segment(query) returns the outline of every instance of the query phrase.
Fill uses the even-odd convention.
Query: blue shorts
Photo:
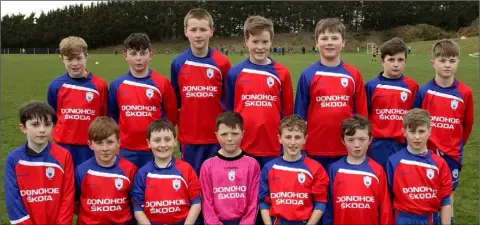
[[[458,162],[452,159],[450,156],[446,155],[439,151],[435,152],[442,157],[446,162],[450,170],[452,178],[452,190],[455,191],[458,185],[459,181],[459,177],[462,167],[461,163]]]
[[[241,220],[239,219],[237,220],[221,221],[222,223],[222,225],[239,225]]]
[[[139,169],[145,165],[147,163],[153,160],[154,156],[151,150],[147,151],[129,150],[125,149],[121,149],[120,152],[120,156],[126,159],[131,162]]]
[[[217,152],[222,148],[219,144],[180,144],[180,147],[181,159],[191,165],[198,175],[200,174],[200,169],[204,161],[205,161],[209,158],[215,156]]]
[[[303,225],[307,223],[307,220],[301,221],[290,221],[280,217],[271,217],[272,225]]]
[[[434,213],[429,215],[419,215],[402,212],[397,212],[395,215],[394,224],[399,225],[440,225],[440,220],[439,215],[438,213]]]
[[[385,169],[388,162],[388,158],[403,148],[406,147],[406,144],[400,144],[394,140],[393,139],[379,138],[374,138],[370,146],[370,148],[368,152],[368,156],[381,165]]]
[[[320,163],[327,173],[328,173],[328,169],[330,165],[344,157],[345,156],[328,157],[330,156],[314,156],[310,155],[307,157],[309,157]]]
[[[69,151],[72,157],[74,168],[86,161],[94,156],[94,153],[92,149],[90,149],[88,145],[75,145],[56,143]]]

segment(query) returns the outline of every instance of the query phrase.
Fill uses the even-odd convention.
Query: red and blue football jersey
[[[414,100],[419,87],[416,81],[404,75],[395,79],[390,79],[383,76],[383,71],[378,76],[368,81],[365,85],[367,100],[369,120],[372,126],[372,137],[377,138],[387,138],[396,140],[399,143],[404,143],[404,136],[402,132],[402,126],[403,116],[408,110],[412,109]]]
[[[206,57],[201,58],[194,56],[190,48],[189,48],[174,59],[171,65],[171,82],[177,97],[179,112],[178,137],[181,144],[209,144],[218,142],[215,135],[215,122],[218,115],[225,111],[225,105],[224,101],[225,97],[224,85],[227,73],[231,66],[229,59],[216,50],[210,49]]]
[[[143,211],[151,223],[164,224],[174,224],[182,222],[186,219],[191,205],[196,204],[200,204],[200,197],[201,187],[195,171],[189,164],[183,161],[172,158],[171,162],[167,168],[158,168],[153,161],[149,162],[139,170],[135,176],[133,187],[131,193],[133,203],[134,211]]]
[[[329,198],[326,211],[323,217],[324,224],[363,224],[367,225],[380,224],[392,224],[393,220],[392,209],[386,175],[383,167],[374,161],[367,157],[364,162],[359,165],[353,165],[348,163],[345,157],[330,165],[328,176],[330,180],[329,185]]]
[[[130,193],[134,177],[137,170],[136,166],[127,160],[117,156],[114,164],[110,167],[101,167],[96,161],[95,157],[88,160],[77,167],[75,171],[76,201],[79,201],[79,208],[77,224],[123,224],[132,221]]]
[[[11,224],[23,225],[26,224],[72,224],[74,209],[74,172],[72,159],[69,152],[65,149],[53,143],[48,143],[45,149],[39,153],[30,154],[29,152],[34,152],[25,144],[21,146],[9,153],[6,159],[4,183],[5,187],[5,201],[9,219]]]
[[[91,123],[97,116],[107,116],[107,104],[108,86],[102,79],[89,72],[87,77],[79,78],[71,78],[68,73],[64,74],[54,79],[50,84],[48,88],[47,95],[48,104],[56,111],[58,120],[52,133],[52,138],[58,143],[76,145],[87,145],[88,137],[88,128]]]
[[[431,118],[432,131],[427,144],[428,148],[433,151],[437,150],[447,155],[456,161],[462,163],[463,148],[469,138],[474,122],[474,110],[472,90],[466,85],[458,80],[454,80],[452,86],[445,88],[438,86],[433,79],[421,87],[416,97],[414,104],[415,108],[421,108],[429,111]]]
[[[258,65],[251,63],[249,58],[234,66],[228,73],[226,88],[228,109],[240,113],[244,120],[244,135],[240,147],[248,154],[252,156],[280,156],[280,144],[277,137],[279,124],[281,119],[293,113],[293,89],[290,74],[287,68],[275,61],[267,65]]]
[[[307,121],[307,132],[308,138],[305,145],[305,149],[308,155],[334,157],[343,155],[347,155],[347,151],[341,140],[341,121],[355,114],[368,117],[367,102],[365,88],[362,77],[358,69],[342,61],[338,66],[330,67],[323,65],[318,61],[309,67],[301,73],[296,91],[295,108],[295,113],[299,115]]]
[[[445,161],[441,156],[434,154],[430,151],[422,155],[414,155],[405,148],[390,157],[387,166],[387,176],[389,188],[393,196],[393,206],[396,211],[420,215],[428,215],[440,211],[442,206],[451,204],[450,197],[452,190],[452,178],[448,166]]]
[[[282,157],[278,157],[267,163],[261,172],[259,194],[260,209],[269,209],[270,216],[279,219],[284,219],[288,221],[299,221],[308,220],[314,210],[320,210],[325,211],[327,200],[327,191],[329,179],[326,172],[320,164],[306,156],[302,156],[301,159],[295,162],[287,162]]]
[[[149,70],[147,77],[141,78],[136,78],[129,72],[114,80],[110,85],[108,99],[108,107],[109,115],[119,123],[121,147],[122,149],[142,151],[151,151],[146,142],[147,134],[147,129],[151,122],[163,118],[168,120],[176,125],[178,112],[176,99],[174,91],[169,81],[164,77],[155,71]]]

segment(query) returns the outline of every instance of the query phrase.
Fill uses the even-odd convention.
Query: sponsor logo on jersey
[[[175,178],[172,182],[172,185],[176,192],[177,191],[180,189],[180,184],[181,186],[180,180],[176,179]]]
[[[372,180],[373,179],[369,176],[364,176],[363,181],[364,181],[364,185],[368,188],[370,187]]]
[[[149,88],[147,89],[146,90],[146,95],[149,99],[153,97],[153,89]]]
[[[451,108],[454,110],[456,110],[458,106],[458,101],[454,99],[452,100],[451,101]]]
[[[298,176],[298,180],[300,184],[303,184],[305,181],[305,174],[303,173],[299,173]]]
[[[47,167],[46,170],[46,177],[49,179],[53,178],[55,174],[55,172],[54,168],[50,167]]]
[[[87,92],[86,95],[86,99],[88,103],[89,101],[89,103],[93,100],[93,96],[94,96],[92,92]]]
[[[407,100],[408,94],[406,92],[402,91],[400,94],[400,97],[403,102],[405,102]]]
[[[118,189],[116,190],[120,190],[123,186],[123,180],[120,178],[116,178],[115,181],[115,187]]]
[[[235,172],[236,171],[232,170],[228,172],[228,177],[230,181],[234,181],[235,177]]]
[[[271,77],[267,77],[267,84],[270,88],[271,87],[274,85],[274,79]]]
[[[343,87],[347,87],[348,85],[348,78],[341,78],[341,84]]]
[[[206,74],[209,79],[211,79],[213,77],[214,73],[213,69],[212,68],[208,68],[206,71]]]
[[[429,168],[429,169],[426,170],[427,176],[428,179],[432,180],[434,176],[434,170]]]

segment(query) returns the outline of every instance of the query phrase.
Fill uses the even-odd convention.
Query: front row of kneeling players
[[[267,163],[261,171],[257,161],[246,155],[239,147],[243,134],[243,120],[239,113],[225,112],[216,119],[216,135],[221,146],[215,157],[208,159],[201,168],[200,181],[190,164],[172,157],[176,144],[176,132],[174,126],[166,120],[156,120],[149,126],[146,140],[156,158],[138,170],[133,164],[119,156],[119,130],[115,121],[107,117],[97,117],[88,128],[89,146],[96,156],[82,164],[74,171],[70,154],[64,149],[48,140],[56,120],[56,114],[50,106],[41,102],[32,102],[20,108],[20,128],[27,137],[27,142],[8,155],[5,168],[5,196],[9,219],[12,224],[71,224],[74,211],[78,214],[77,224],[127,224],[135,219],[140,224],[194,224],[202,210],[205,224],[255,224],[258,207],[264,224],[317,224],[323,216],[323,224],[409,224],[416,223],[450,224],[452,181],[446,162],[439,156],[427,150],[426,144],[430,131],[429,113],[421,109],[413,109],[407,112],[403,119],[403,131],[409,146],[389,157],[386,174],[381,166],[365,155],[371,140],[371,128],[368,120],[358,115],[342,121],[342,141],[348,150],[348,155],[331,165],[327,171],[318,163],[301,152],[306,139],[306,124],[297,114],[285,118],[280,122],[278,138],[284,149],[283,155]]]

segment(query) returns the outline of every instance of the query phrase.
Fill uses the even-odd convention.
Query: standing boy
[[[87,144],[88,140],[88,128],[90,124],[96,117],[107,115],[107,104],[108,86],[101,78],[86,70],[88,44],[81,37],[70,36],[62,40],[59,45],[60,53],[60,57],[67,71],[67,72],[56,78],[49,85],[47,95],[48,103],[56,112],[58,119],[53,131],[53,139],[56,143],[70,151],[74,164],[74,168],[83,162],[94,156]]]
[[[280,121],[278,139],[283,146],[284,154],[267,163],[261,172],[259,197],[261,214],[264,224],[270,225],[271,224],[317,224],[322,216],[326,206],[327,200],[327,191],[329,179],[323,167],[317,162],[301,153],[303,144],[305,144],[306,122],[297,115],[292,115],[285,118]]]
[[[145,141],[146,137],[145,131],[151,122],[164,117],[175,125],[177,121],[177,103],[174,91],[168,79],[156,72],[151,70],[148,66],[153,54],[150,39],[146,34],[140,33],[133,33],[124,41],[124,57],[129,65],[129,71],[125,74],[113,81],[110,85],[108,99],[108,106],[109,116],[113,118],[119,125],[120,133],[120,155],[133,163],[139,168],[149,161],[153,160],[152,152]]]
[[[449,169],[447,164],[443,158],[435,154],[427,149],[427,141],[431,131],[430,116],[426,110],[416,108],[409,111],[404,115],[402,130],[407,140],[407,147],[392,155],[389,159],[387,165],[387,175],[390,192],[393,194],[393,206],[395,213],[394,224],[432,224],[437,225],[442,224],[451,225],[452,207],[450,197],[452,190],[452,181]]]
[[[71,224],[72,222],[74,207],[74,176],[73,163],[69,151],[56,144],[49,142],[56,119],[56,113],[48,104],[41,102],[33,101],[21,106],[19,111],[20,121],[19,128],[26,136],[27,142],[11,152],[6,157],[4,178],[5,192],[5,202],[9,219],[11,224]]]
[[[417,82],[403,74],[407,56],[407,48],[404,42],[399,38],[393,38],[381,45],[381,63],[383,67],[383,71],[376,77],[368,81],[365,85],[367,100],[369,118],[372,128],[372,133],[373,139],[368,153],[370,157],[385,168],[389,156],[403,148],[405,144],[405,139],[401,131],[403,115],[407,111],[412,108],[415,97],[419,87]]]
[[[171,82],[177,98],[179,113],[179,117],[178,132],[182,159],[189,163],[195,170],[199,174],[202,163],[208,158],[216,153],[220,147],[215,137],[215,120],[225,109],[225,94],[224,85],[227,73],[231,66],[228,58],[217,51],[209,47],[209,40],[213,33],[213,20],[210,14],[204,9],[191,9],[185,17],[184,22],[184,27],[185,35],[188,39],[190,43],[190,47],[185,51],[174,59],[171,65]]]
[[[316,26],[315,32],[316,44],[319,49],[320,55],[320,60],[312,65],[302,72],[298,82],[295,105],[295,112],[308,122],[307,131],[308,139],[305,146],[306,153],[311,157],[322,164],[326,170],[330,164],[347,155],[347,151],[340,138],[341,130],[341,123],[339,122],[356,114],[367,117],[367,106],[365,89],[362,77],[358,69],[344,62],[340,58],[340,53],[345,44],[345,27],[338,18],[327,18],[319,21]]]
[[[232,67],[228,74],[226,86],[228,109],[240,113],[245,121],[245,130],[244,137],[240,146],[248,155],[255,157],[259,163],[261,168],[269,161],[281,155],[280,145],[276,139],[277,128],[282,118],[293,114],[293,92],[290,74],[287,68],[275,61],[269,57],[269,50],[272,44],[273,36],[273,23],[269,20],[260,16],[252,16],[245,21],[244,28],[245,43],[249,52],[249,58]]]
[[[371,133],[371,126],[367,119],[357,115],[352,118],[347,119],[342,122],[342,142],[346,147],[348,152],[347,156],[332,164],[329,169],[329,199],[323,221],[324,225],[337,224],[363,224],[367,225],[380,224],[392,224],[392,211],[390,198],[390,194],[388,188],[386,174],[383,167],[365,155],[372,140]]]
[[[95,156],[78,166],[75,172],[76,200],[79,205],[77,224],[81,225],[94,224],[128,224],[132,219],[132,213],[130,201],[130,192],[135,174],[137,169],[131,162],[118,156],[120,146],[119,135],[119,128],[115,121],[108,117],[102,116],[96,118],[90,125],[88,131],[89,140],[88,142],[89,146],[94,152]]]
[[[457,43],[451,40],[442,40],[435,43],[432,50],[432,58],[431,63],[435,71],[435,78],[423,85],[418,92],[414,103],[415,107],[427,110],[431,114],[432,130],[427,144],[429,149],[440,155],[447,163],[451,172],[453,184],[453,191],[457,188],[462,165],[463,151],[471,133],[474,122],[474,113],[473,96],[471,88],[454,77],[458,66],[460,53],[460,48]],[[454,191],[451,195],[452,204]]]
[[[258,209],[258,192],[260,168],[256,160],[246,155],[239,147],[241,141],[243,137],[243,119],[240,114],[230,111],[220,114],[216,121],[216,135],[219,142],[222,147],[217,153],[215,157],[209,159],[202,165],[200,176],[200,181],[202,189],[202,205],[203,217],[206,225],[216,225],[221,224],[236,225],[240,224],[249,225],[255,224],[256,217]]]

